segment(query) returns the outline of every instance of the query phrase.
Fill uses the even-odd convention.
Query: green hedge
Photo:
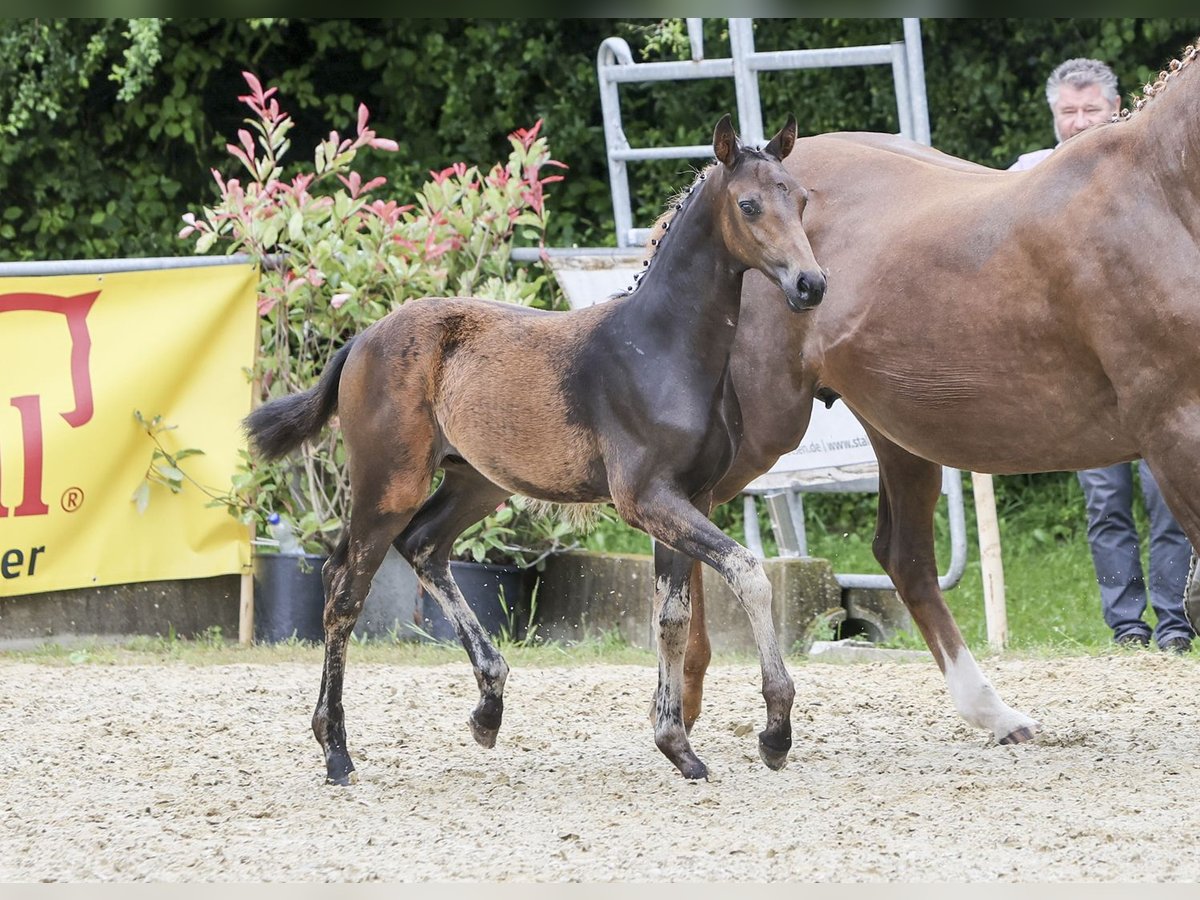
[[[678,20],[544,19],[347,20],[267,19],[18,20],[0,20],[0,233],[8,260],[181,254],[188,250],[176,237],[180,214],[214,198],[209,168],[230,171],[223,146],[239,125],[242,68],[279,87],[282,101],[300,123],[293,146],[308,147],[329,128],[351,129],[357,102],[367,102],[378,131],[401,142],[399,161],[388,158],[394,191],[403,198],[432,170],[458,160],[488,164],[506,153],[506,133],[543,117],[551,148],[572,170],[551,195],[550,243],[557,246],[612,244],[613,225],[595,67],[598,46],[608,35],[626,38],[638,59],[678,58],[688,44]],[[928,19],[921,22],[933,141],[941,150],[990,165],[1006,166],[1020,153],[1053,142],[1042,91],[1045,77],[1056,62],[1073,55],[1099,55],[1112,63],[1128,96],[1200,31],[1200,19]],[[898,130],[889,68],[875,67],[761,75],[766,128],[770,129],[794,111],[805,134],[834,130]],[[704,143],[718,115],[735,109],[731,80],[621,88],[626,127],[634,144]],[[900,19],[759,19],[755,45],[763,50],[886,42],[902,38]],[[638,221],[654,217],[668,195],[686,181],[686,160],[632,165]],[[705,44],[709,57],[728,56],[727,20],[706,19]]]
[[[243,68],[280,88],[280,100],[298,122],[293,147],[310,147],[331,128],[350,131],[358,101],[368,104],[377,133],[398,140],[402,150],[371,165],[390,174],[392,194],[403,200],[433,171],[459,160],[487,165],[508,155],[507,132],[541,118],[554,156],[571,166],[565,181],[550,190],[550,246],[612,245],[613,222],[595,65],[599,45],[609,35],[626,38],[638,59],[680,58],[689,52],[681,20],[545,19],[240,19],[0,19],[0,235],[5,260],[94,258],[188,254],[190,246],[176,238],[181,215],[215,199],[210,168],[234,173],[223,147],[240,125]],[[1048,72],[1064,58],[1090,54],[1111,62],[1127,98],[1200,33],[1200,19],[925,19],[921,24],[933,144],[948,153],[1003,168],[1023,152],[1052,144],[1054,136],[1042,89]],[[873,67],[814,72],[764,73],[760,79],[765,128],[772,131],[792,111],[805,134],[837,130],[899,130],[889,68]],[[621,88],[625,127],[634,145],[705,143],[718,116],[736,108],[731,80]],[[762,50],[882,43],[903,38],[900,19],[757,19],[755,45]],[[1068,499],[1071,475],[1054,474],[997,480],[998,500],[1007,512],[1027,506],[1041,496],[1058,496],[1040,532],[1050,543],[1081,541],[1083,510]],[[631,164],[636,221],[650,221],[670,194],[688,181],[689,160]],[[873,497],[814,498],[811,512],[841,528],[872,513]],[[708,57],[728,56],[727,20],[706,19],[704,38]],[[717,518],[732,530],[740,528],[740,509],[729,505]]]

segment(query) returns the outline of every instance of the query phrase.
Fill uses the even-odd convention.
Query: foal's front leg
[[[686,555],[711,565],[727,581],[748,615],[760,658],[764,698],[767,709],[767,725],[759,735],[759,754],[768,768],[779,769],[785,765],[791,745],[790,715],[794,696],[794,685],[783,661],[771,613],[771,586],[761,564],[750,552],[727,536],[683,496],[667,491],[662,491],[637,505],[633,522],[659,541]],[[683,633],[678,640],[661,648],[677,655],[668,661],[668,673],[680,672],[680,677],[666,684],[665,696],[669,703],[665,708],[660,704],[656,741],[660,728],[670,729],[672,723],[664,720],[665,715],[682,703],[682,671],[690,609],[675,615],[683,624]],[[686,743],[686,736],[681,722],[678,729]]]
[[[689,725],[683,715],[682,692],[691,607],[689,584],[693,560],[657,542],[655,548],[656,579],[654,605],[654,621],[658,647],[659,679],[652,711],[655,727],[655,743],[687,779],[707,779],[707,768],[695,754],[688,739]]]
[[[667,574],[676,563],[690,566],[687,591],[690,613],[687,642],[684,656],[682,694],[682,719],[684,728],[689,736],[702,711],[703,681],[711,659],[711,647],[706,627],[702,564],[661,544],[655,544],[655,566],[656,582],[664,582]],[[652,722],[655,717],[655,704],[652,700],[650,711]]]

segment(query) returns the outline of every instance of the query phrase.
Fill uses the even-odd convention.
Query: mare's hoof
[[[468,720],[468,724],[472,734],[476,742],[483,747],[490,749],[495,746],[499,728],[492,728],[483,726],[477,721],[476,717],[473,713]]]
[[[999,740],[998,743],[1004,745],[1024,743],[1031,740],[1036,736],[1038,729],[1036,725],[1020,727]]]

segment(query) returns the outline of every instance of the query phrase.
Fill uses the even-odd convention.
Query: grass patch
[[[54,666],[90,665],[208,665],[305,663],[320,666],[324,655],[323,644],[293,639],[273,644],[243,645],[223,637],[217,627],[196,638],[184,638],[172,633],[164,636],[138,637],[118,642],[96,639],[84,640],[65,645],[48,642],[32,648],[0,652],[0,663],[35,663]],[[615,631],[574,643],[496,640],[497,646],[513,667],[575,666],[598,663],[656,666],[654,653],[630,645]],[[349,664],[383,664],[429,666],[465,663],[469,661],[461,644],[375,638],[353,639],[347,653]]]
[[[1112,648],[1111,632],[1103,621],[1095,573],[1086,536],[1086,516],[1082,492],[1074,473],[1046,473],[1030,476],[999,476],[994,479],[1000,527],[1010,650],[1037,653],[1072,653],[1104,651]],[[805,502],[811,555],[829,559],[837,572],[883,573],[871,554],[876,495],[862,495],[857,502],[846,501],[847,495],[814,495]],[[962,473],[967,533],[967,563],[959,584],[944,594],[969,647],[979,655],[988,651],[977,525],[969,473]],[[936,545],[940,571],[945,572],[951,551],[945,499],[941,500],[935,519]],[[1134,512],[1141,536],[1147,535],[1147,524],[1139,493]],[[902,635],[896,646],[925,646],[919,638],[907,640]],[[1143,539],[1142,556],[1143,571],[1148,571],[1148,550]],[[1147,609],[1146,620],[1152,627],[1156,620],[1152,609]]]

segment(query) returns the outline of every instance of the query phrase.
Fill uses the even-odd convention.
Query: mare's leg
[[[1033,738],[1038,722],[1007,706],[981,671],[963,639],[938,585],[933,532],[933,514],[940,494],[941,466],[912,455],[864,425],[880,462],[880,483],[877,530],[873,546],[874,556],[890,576],[945,677],[953,703],[962,717],[973,726],[989,729],[1000,743],[1019,743]]]
[[[771,613],[771,586],[760,563],[750,552],[721,532],[708,518],[687,499],[670,488],[662,488],[635,499],[614,499],[623,518],[669,547],[712,566],[728,582],[747,613],[760,656],[764,698],[767,708],[767,724],[759,736],[759,755],[771,769],[784,767],[791,744],[790,714],[795,690],[782,658]],[[680,633],[680,639],[659,645],[672,655],[666,662],[667,683],[659,695],[667,703],[659,705],[656,741],[676,748],[687,746],[687,737],[681,721],[677,725],[668,718],[669,711],[682,708],[683,636],[691,619],[688,604],[676,604],[660,615],[660,619],[669,616],[668,629]],[[671,759],[684,772],[680,760]]]
[[[345,533],[322,570],[326,596],[323,618],[325,637],[325,652],[320,691],[312,721],[313,733],[323,749],[327,770],[326,783],[345,785],[353,780],[354,767],[347,749],[342,698],[347,642],[361,611],[374,575],[385,555],[392,536],[401,529],[411,513],[411,509],[389,514],[356,493],[354,510]]]
[[[1200,549],[1200,437],[1200,412],[1182,411],[1178,420],[1156,424],[1151,433],[1151,445],[1143,447],[1144,458],[1151,469],[1162,498],[1187,537],[1192,548],[1190,569],[1184,594],[1185,613],[1194,631],[1200,632],[1200,567],[1196,562],[1196,551]]]
[[[502,719],[504,686],[509,668],[470,608],[450,573],[449,556],[453,542],[460,533],[493,510],[509,496],[509,492],[497,486],[466,464],[447,461],[443,481],[415,515],[405,530],[394,542],[397,549],[410,563],[422,584],[435,599],[454,628],[470,659],[480,692],[480,700],[467,721],[475,740],[484,747],[493,747]]]
[[[702,710],[703,682],[712,655],[705,618],[705,609],[701,563],[690,560],[690,592],[692,613],[690,623],[684,664],[682,709],[684,726],[689,735]]]

